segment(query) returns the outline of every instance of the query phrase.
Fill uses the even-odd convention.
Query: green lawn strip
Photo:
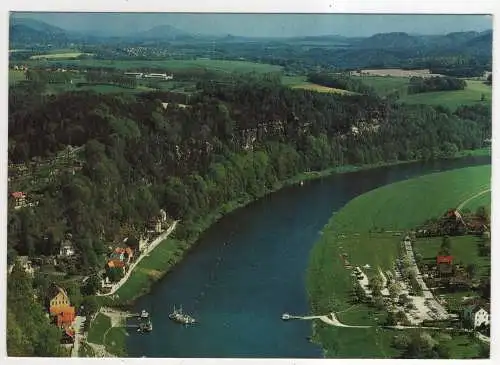
[[[105,341],[104,345],[105,345],[107,351],[112,354],[121,357],[126,356],[126,339],[128,335],[127,330],[123,327],[114,327],[109,329],[105,337]]]
[[[182,241],[176,240],[168,237],[167,239],[158,244],[156,248],[137,265],[127,281],[120,287],[116,293],[118,297],[117,302],[126,303],[147,292],[152,284],[163,276],[175,263],[179,261],[186,244]]]
[[[109,317],[101,313],[98,313],[91,326],[87,337],[88,341],[97,344],[103,344],[104,339],[104,335],[109,328],[111,328],[111,321]]]

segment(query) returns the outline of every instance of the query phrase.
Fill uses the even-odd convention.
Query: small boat
[[[149,318],[149,314],[146,310],[142,310],[140,316],[142,319],[146,319]]]
[[[304,182],[302,181],[300,181],[300,186],[303,186],[304,184]]]
[[[169,314],[169,319],[173,320],[175,322],[187,325],[196,323],[196,320],[192,317],[188,315],[183,313],[182,309],[182,305],[178,311],[174,306],[174,308],[173,312]]]
[[[146,322],[148,323],[142,323],[139,325],[138,332],[151,332],[153,328],[152,326],[152,322],[150,321]]]

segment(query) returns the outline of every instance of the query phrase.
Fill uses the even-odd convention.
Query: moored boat
[[[178,323],[185,324],[192,324],[196,323],[196,320],[192,317],[190,315],[184,314],[182,310],[182,305],[181,307],[178,311],[174,306],[174,308],[173,312],[169,314],[169,319],[170,319]]]

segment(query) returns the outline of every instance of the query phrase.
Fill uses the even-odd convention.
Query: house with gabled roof
[[[75,318],[76,314],[75,308],[71,306],[70,299],[66,291],[62,287],[52,284],[49,288],[46,299],[46,304],[48,308],[49,314],[53,319],[57,326],[63,328],[67,328],[71,326]]]
[[[490,325],[490,314],[482,307],[476,304],[464,307],[463,318],[466,323],[473,328],[476,328],[486,324],[486,326]]]

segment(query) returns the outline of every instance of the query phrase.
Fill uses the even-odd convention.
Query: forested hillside
[[[50,256],[58,252],[61,241],[67,233],[71,233],[81,259],[62,270],[67,274],[89,275],[102,266],[106,247],[133,232],[141,232],[162,207],[170,217],[181,221],[175,234],[180,239],[192,239],[198,232],[197,219],[220,209],[227,202],[244,201],[264,195],[281,182],[302,172],[341,165],[454,156],[458,150],[481,148],[484,140],[491,137],[491,109],[482,106],[464,107],[453,113],[443,108],[397,105],[373,96],[340,96],[287,88],[271,77],[252,75],[236,79],[231,83],[200,82],[199,93],[191,95],[187,106],[185,96],[162,92],[133,95],[115,94],[101,95],[90,92],[66,93],[48,96],[43,93],[44,86],[33,83],[11,87],[9,94],[9,161],[12,166],[28,166],[28,182],[11,173],[10,191],[23,191],[38,203],[30,208],[15,210],[10,201],[8,220],[8,263],[12,263],[17,255]],[[51,170],[47,178],[34,178],[35,172],[51,160],[62,161],[57,171]],[[14,310],[9,316],[12,328],[23,327]],[[69,144],[76,149],[70,154],[64,152]],[[20,346],[24,338],[14,339],[15,346]]]
[[[454,154],[457,150],[479,148],[491,134],[490,111],[484,107],[464,107],[454,113],[425,106],[396,106],[368,96],[335,96],[285,88],[273,82],[254,78],[231,85],[205,84],[203,90],[192,98],[189,106],[182,108],[175,104],[173,94],[117,95],[102,95],[84,92],[45,97],[17,88],[10,91],[9,144],[9,160],[18,164],[40,156],[47,158],[69,145],[84,147],[82,153],[83,169],[74,174],[63,173],[31,193],[41,197],[39,206],[31,211],[22,210],[9,214],[9,247],[21,254],[50,254],[64,232],[69,231],[76,236],[88,267],[98,264],[94,252],[99,255],[103,241],[113,240],[123,224],[142,225],[162,207],[173,217],[186,223],[243,194],[260,196],[275,183],[306,170],[318,170],[334,165],[373,163],[381,161],[429,158]]]

